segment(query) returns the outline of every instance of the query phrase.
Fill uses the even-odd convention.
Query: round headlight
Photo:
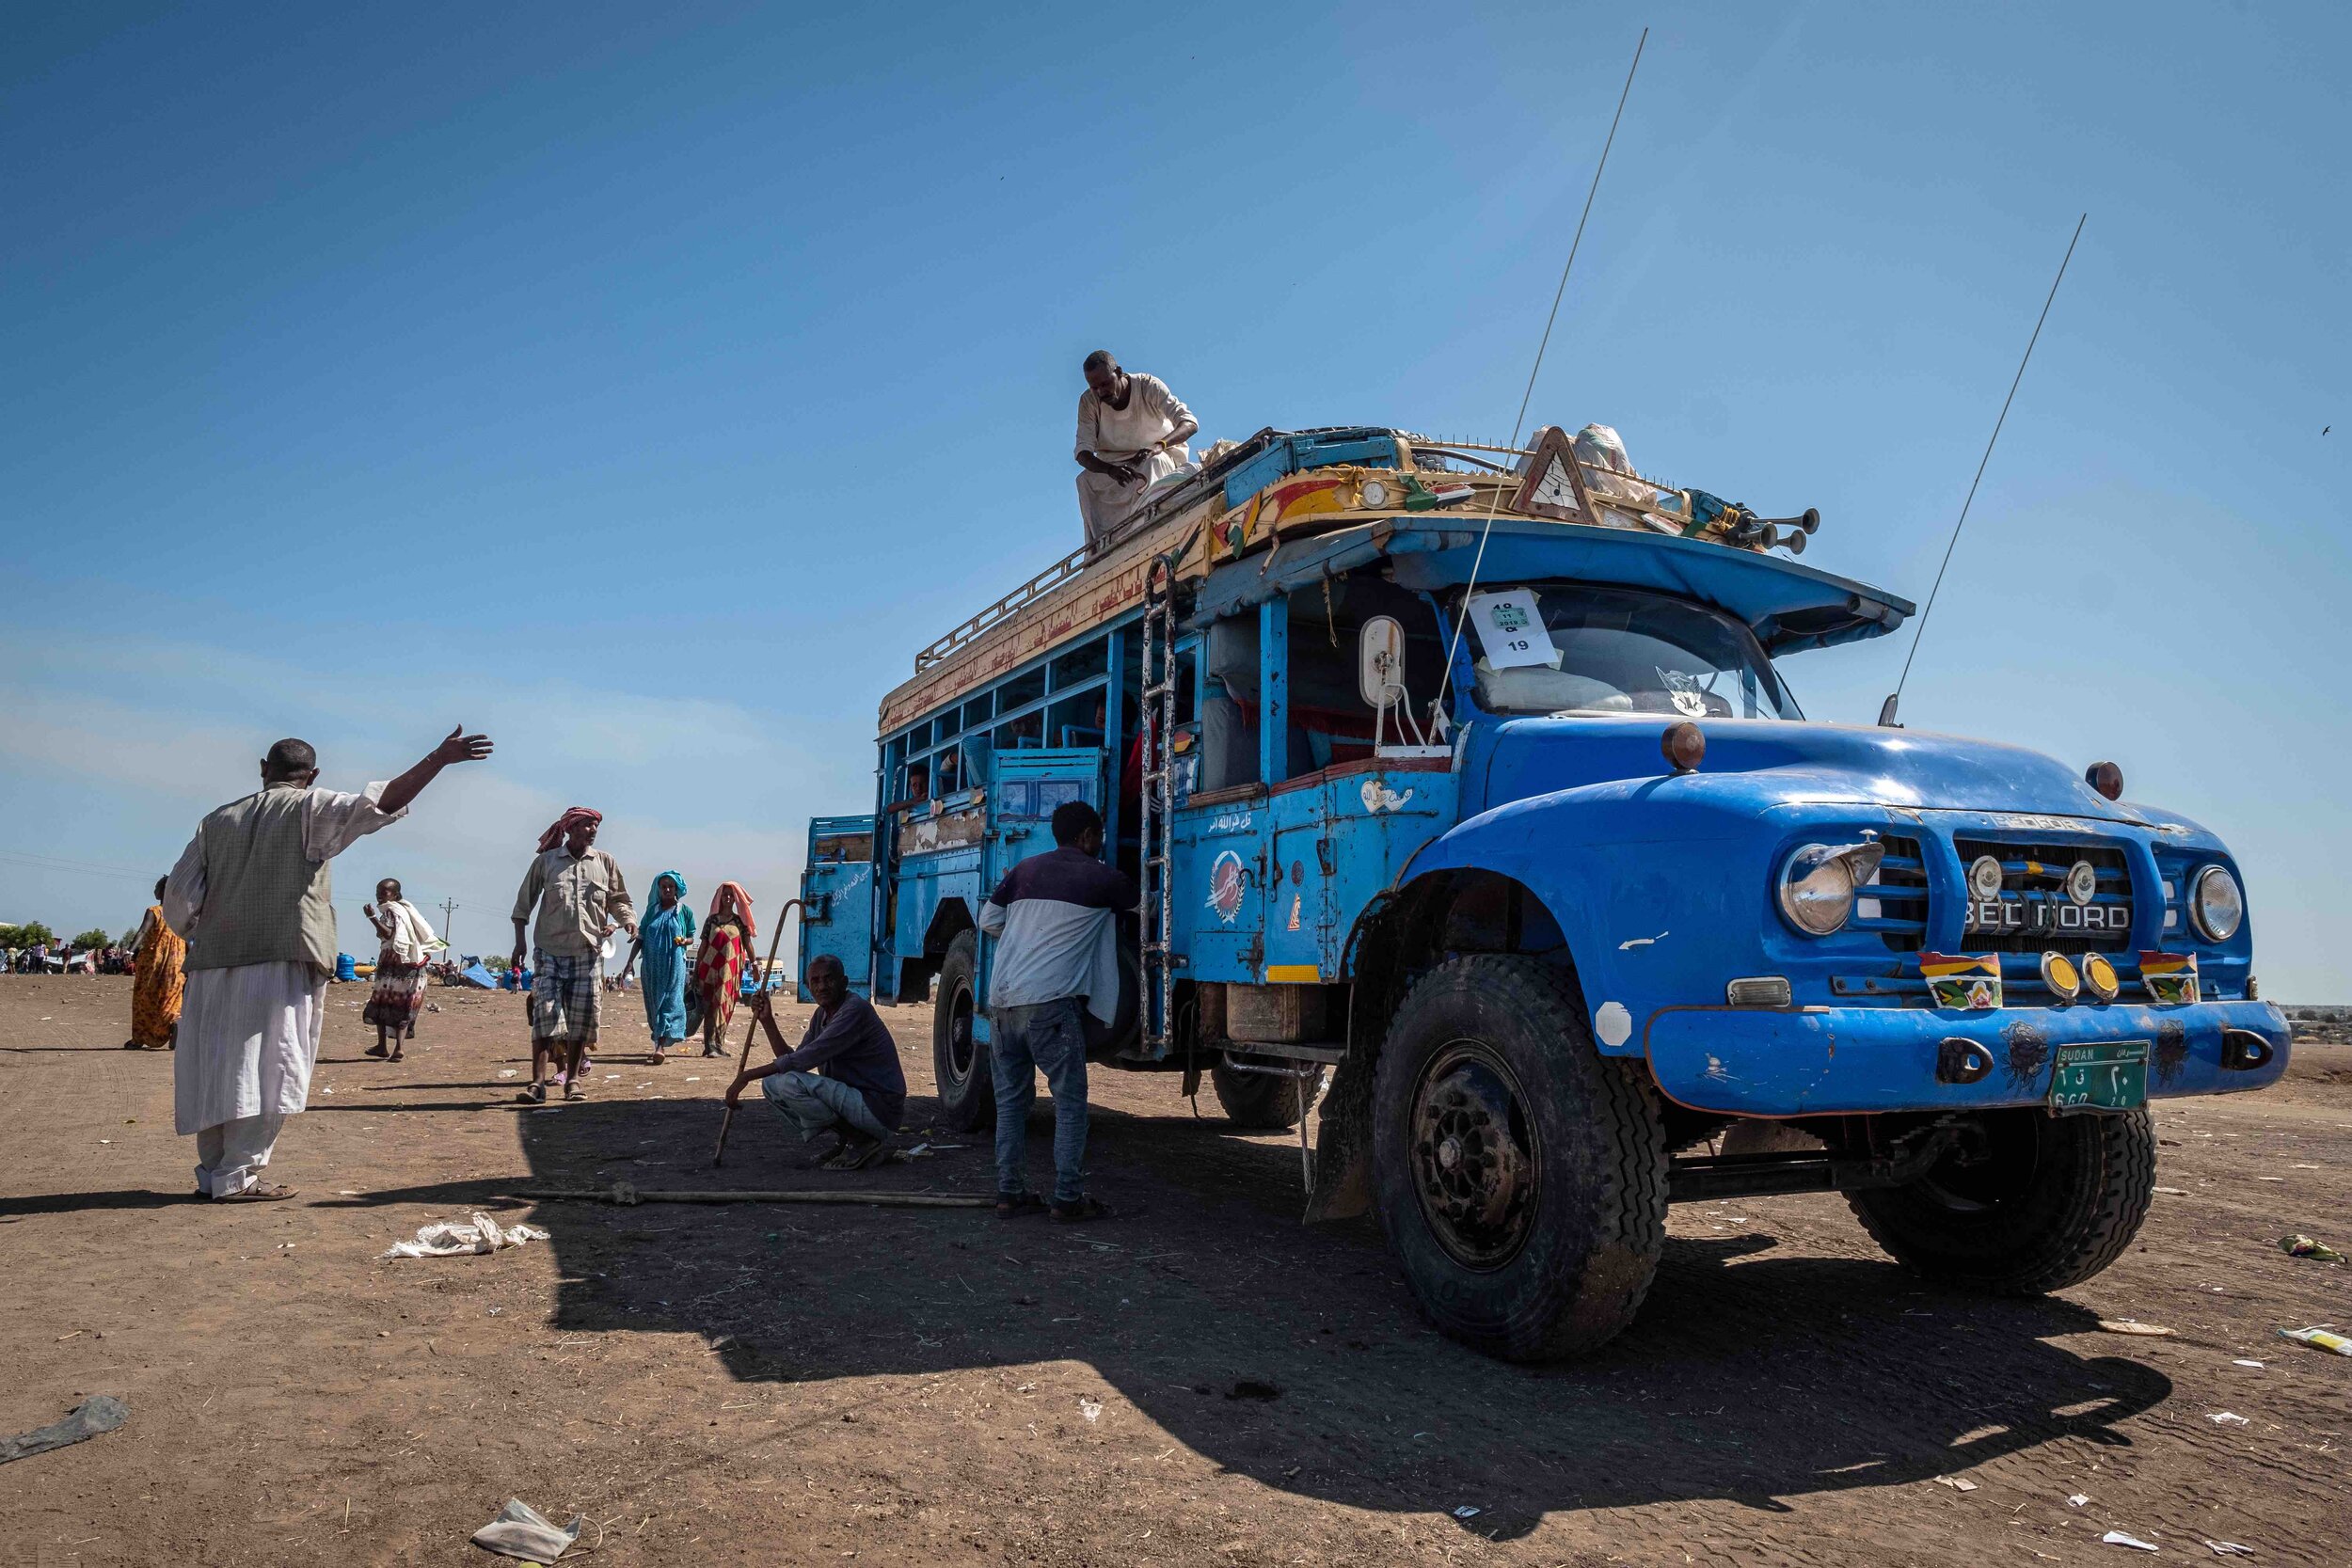
[[[2237,932],[2244,916],[2243,894],[2236,880],[2225,867],[2215,863],[2205,868],[2195,878],[2190,904],[2191,918],[2199,932],[2210,942],[2226,942]]]
[[[1783,913],[1799,930],[1814,936],[1828,936],[1842,927],[1851,916],[1856,895],[1851,864],[1831,846],[1815,844],[1802,847],[1790,855],[1781,874],[1778,897]]]
[[[2094,866],[2089,861],[2078,861],[2071,866],[2065,877],[2065,890],[2070,901],[2078,906],[2088,906],[2094,900],[2097,891],[2097,875]]]
[[[1979,857],[1971,863],[1967,876],[1969,886],[1975,896],[1980,900],[1997,898],[2002,892],[2003,875],[2001,863],[1996,857],[1987,854]]]

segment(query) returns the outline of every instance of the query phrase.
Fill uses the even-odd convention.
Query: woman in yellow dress
[[[167,879],[159,879],[154,891],[155,903],[147,909],[135,940],[132,1032],[124,1049],[167,1050],[176,1044],[176,1031],[182,1009],[185,943],[164,921],[161,904]]]

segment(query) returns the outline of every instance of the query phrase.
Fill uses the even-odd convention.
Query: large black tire
[[[1257,1130],[1284,1130],[1295,1128],[1322,1090],[1319,1077],[1311,1087],[1295,1076],[1237,1071],[1219,1063],[1210,1069],[1216,1099],[1236,1127]]]
[[[1969,1165],[1949,1154],[1923,1178],[1900,1187],[1849,1193],[1849,1204],[1878,1245],[1907,1268],[1939,1283],[2012,1296],[2037,1295],[2074,1285],[2100,1273],[2121,1255],[2136,1235],[2153,1201],[2156,1143],[2149,1113],[2052,1115],[2037,1108],[1995,1111],[1984,1116],[1990,1156]]]
[[[1658,1101],[1642,1062],[1600,1056],[1591,1040],[1575,978],[1534,958],[1484,954],[1449,960],[1418,981],[1391,1019],[1377,1065],[1374,1107],[1375,1184],[1386,1234],[1422,1308],[1445,1334],[1515,1362],[1554,1359],[1599,1347],[1630,1323],[1650,1285],[1664,1241],[1668,1145]]]
[[[968,929],[953,939],[943,959],[934,997],[933,1064],[942,1126],[956,1132],[970,1132],[993,1127],[996,1114],[993,1074],[988,1048],[975,1039],[972,1026],[976,1012],[977,935]]]

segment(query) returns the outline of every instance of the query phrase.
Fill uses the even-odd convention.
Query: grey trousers
[[[770,1075],[760,1082],[766,1098],[794,1125],[803,1142],[809,1142],[826,1129],[842,1123],[873,1138],[887,1139],[892,1135],[873,1114],[860,1090],[812,1071],[794,1070]]]
[[[273,1147],[285,1120],[282,1113],[271,1111],[199,1130],[197,1134],[199,1161],[195,1173],[198,1185],[212,1197],[232,1196],[256,1184],[270,1160]]]

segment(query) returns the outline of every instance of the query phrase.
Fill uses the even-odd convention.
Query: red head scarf
[[[739,920],[746,942],[755,940],[756,935],[752,904],[747,893],[738,882],[723,882],[715,893],[708,910],[707,924],[721,921],[731,902]]]
[[[541,836],[537,847],[540,852],[552,849],[566,839],[572,828],[578,823],[599,824],[602,820],[600,812],[580,806],[574,806],[567,809]]]

